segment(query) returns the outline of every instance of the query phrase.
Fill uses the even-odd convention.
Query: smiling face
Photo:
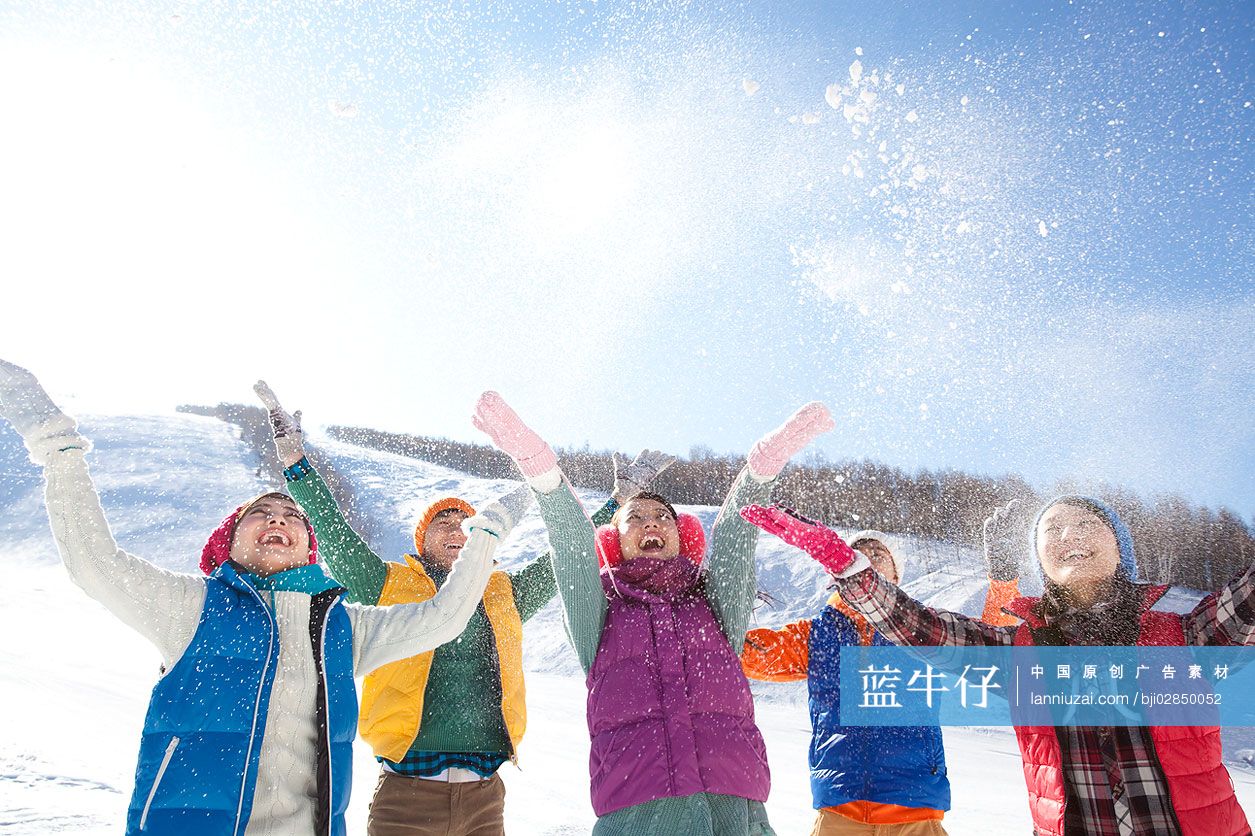
[[[640,557],[671,559],[680,555],[680,538],[676,519],[666,505],[656,500],[638,497],[631,500],[617,512],[617,526],[623,560],[630,560]]]
[[[1037,553],[1046,577],[1064,589],[1079,589],[1109,582],[1114,576],[1120,562],[1119,547],[1114,533],[1104,520],[1090,510],[1072,505],[1060,503],[1050,508],[1041,516],[1036,529]]]
[[[305,515],[291,499],[277,495],[266,495],[257,500],[242,512],[235,528],[229,557],[250,572],[265,577],[292,568],[308,564],[310,553],[310,539]]]
[[[449,508],[438,513],[425,529],[422,548],[422,556],[424,561],[446,569],[450,569],[468,539],[462,529],[462,523],[467,517],[466,513],[458,509]]]

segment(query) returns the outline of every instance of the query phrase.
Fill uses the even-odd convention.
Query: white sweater
[[[156,646],[168,671],[190,644],[198,626],[206,594],[205,577],[168,571],[120,550],[110,531],[81,449],[51,453],[45,466],[47,507],[52,530],[66,568],[76,584]],[[245,833],[249,836],[312,836],[317,793],[313,765],[317,761],[315,715],[317,676],[308,630],[311,596],[302,592],[263,592],[274,609],[280,637],[280,655],[271,693],[250,820]],[[480,600],[492,570],[492,557],[499,539],[506,537],[513,522],[497,507],[497,513],[484,512],[471,519],[471,534],[450,576],[435,597],[423,603],[380,607],[344,604],[352,625],[354,674],[359,678],[382,665],[428,651],[461,635]]]

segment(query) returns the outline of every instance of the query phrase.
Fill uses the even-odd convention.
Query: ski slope
[[[157,652],[72,585],[59,563],[43,507],[41,477],[11,430],[0,426],[0,584],[10,592],[0,614],[0,830],[7,834],[121,834],[145,707],[160,664]],[[89,418],[81,426],[96,446],[89,460],[115,535],[123,548],[170,569],[195,573],[203,540],[238,502],[279,483],[229,425],[212,418],[179,416]],[[583,681],[554,603],[525,626],[525,664],[529,672],[529,731],[520,751],[520,768],[505,767],[508,829],[515,834],[588,833],[594,820],[589,802]],[[454,493],[477,504],[507,491],[515,483],[474,478],[440,467],[315,436],[311,438],[353,486],[357,513],[380,523],[369,538],[378,553],[393,560],[412,547],[412,523],[428,500]],[[954,804],[944,823],[951,834],[996,834],[1031,832],[1015,740],[1009,729],[947,729],[945,733]],[[773,778],[769,815],[780,836],[808,833],[812,819],[806,761],[809,726],[803,685],[755,685],[758,719],[766,739]],[[942,544],[910,542],[905,588],[928,602],[976,614],[984,602],[980,557]],[[758,625],[773,626],[816,613],[828,595],[826,578],[808,558],[772,538],[763,537],[758,554],[760,586],[781,603],[756,613]],[[533,509],[498,553],[506,568],[522,564],[548,547],[543,526]],[[378,767],[359,740],[348,832],[362,833]],[[1231,772],[1244,808],[1255,811],[1255,772],[1233,765]],[[1174,590],[1172,607],[1187,608],[1198,595]],[[718,509],[688,506],[709,526]],[[592,511],[605,496],[585,491],[581,497]]]

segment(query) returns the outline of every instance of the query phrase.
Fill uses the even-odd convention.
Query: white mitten
[[[512,529],[528,510],[534,499],[533,491],[528,485],[523,484],[497,500],[483,507],[473,516],[463,521],[463,530],[469,536],[472,528],[479,528],[490,532],[500,538],[507,536]]]
[[[22,437],[34,464],[44,465],[53,453],[70,448],[86,450],[91,446],[77,431],[76,422],[57,407],[30,371],[0,359],[0,413]]]

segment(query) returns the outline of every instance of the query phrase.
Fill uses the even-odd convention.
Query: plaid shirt
[[[395,773],[412,777],[429,777],[437,775],[449,768],[456,767],[472,770],[484,778],[490,778],[510,757],[503,753],[461,753],[410,751],[402,761],[396,763],[379,758],[386,769]]]
[[[1065,831],[1090,836],[1172,836],[1181,832],[1149,730],[1144,727],[1064,727],[1055,729],[1060,742],[1066,794]],[[1018,626],[990,626],[970,617],[924,606],[870,569],[840,580],[843,598],[864,613],[880,632],[899,645],[932,646],[1011,646]],[[1255,645],[1255,565],[1216,593],[1209,594],[1181,619],[1187,645]],[[1144,609],[1148,609],[1159,596],[1146,596]],[[1072,644],[1086,644],[1073,635],[1067,637]]]

